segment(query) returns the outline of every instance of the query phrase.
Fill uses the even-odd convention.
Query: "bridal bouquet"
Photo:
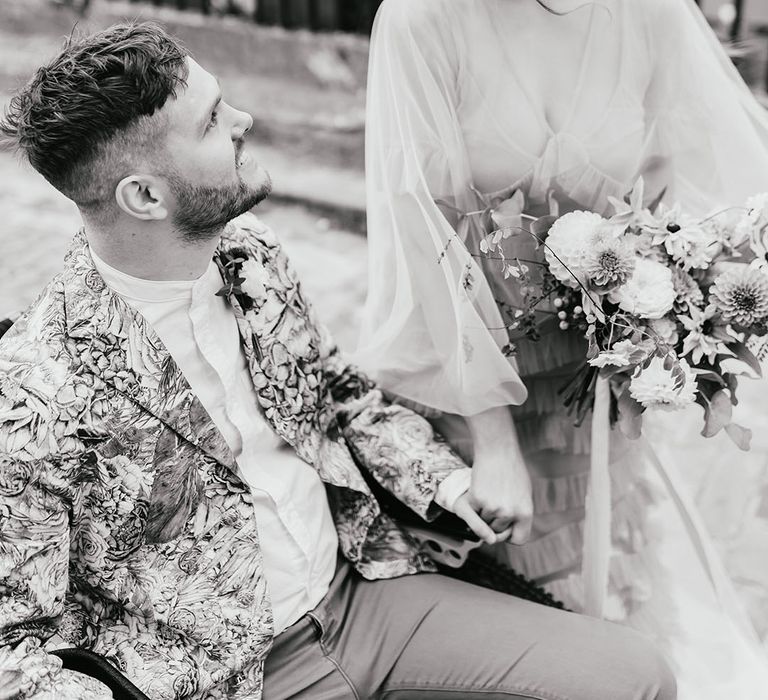
[[[609,219],[585,210],[536,218],[525,215],[522,193],[517,192],[481,212],[487,233],[480,243],[481,253],[499,261],[508,284],[518,285],[519,308],[507,309],[512,340],[516,334],[537,340],[545,323],[554,323],[563,331],[584,334],[588,348],[582,365],[562,391],[564,402],[580,422],[592,407],[598,376],[610,380],[611,417],[630,438],[640,435],[643,411],[650,408],[681,409],[695,402],[704,407],[705,423],[702,434],[709,437],[724,429],[741,449],[749,449],[751,431],[731,421],[731,407],[736,404],[737,376],[750,370],[760,376],[760,364],[749,344],[768,332],[768,193],[752,197],[743,208],[723,211],[703,219],[689,216],[678,206],[668,208],[658,200],[644,208],[642,179],[624,201],[610,200],[615,212]],[[543,252],[543,260],[523,260],[505,254],[505,241],[513,236],[534,236]]]

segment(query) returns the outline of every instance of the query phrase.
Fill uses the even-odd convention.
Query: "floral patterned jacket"
[[[106,689],[83,676],[63,670],[50,650],[73,645],[101,653],[154,700],[177,698],[261,698],[263,662],[272,642],[273,627],[250,492],[226,443],[165,348],[143,318],[108,288],[95,269],[83,233],[76,237],[63,270],[0,342],[0,697],[102,698]],[[383,513],[358,465],[416,513],[431,518],[436,487],[447,474],[464,465],[423,419],[404,407],[387,403],[367,379],[346,363],[319,327],[276,237],[251,214],[228,225],[216,256],[237,321],[261,407],[272,428],[315,468],[327,487],[343,554],[365,578],[387,578],[431,569],[431,563],[396,522]]]

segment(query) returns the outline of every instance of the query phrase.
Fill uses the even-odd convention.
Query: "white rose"
[[[626,283],[612,291],[609,296],[610,301],[617,304],[623,310],[640,318],[659,319],[664,316],[672,309],[676,296],[672,280],[671,270],[664,265],[649,259],[638,259],[633,275]]]

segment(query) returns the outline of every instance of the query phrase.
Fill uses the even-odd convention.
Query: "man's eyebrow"
[[[216,78],[218,89],[216,97],[204,113],[199,126],[199,133],[204,133],[207,128],[211,115],[218,106],[222,99],[222,92],[220,82],[218,78]]]

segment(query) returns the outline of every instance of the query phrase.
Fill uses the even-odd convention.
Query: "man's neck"
[[[128,275],[142,279],[158,281],[181,281],[199,279],[207,269],[220,240],[220,235],[193,242],[184,241],[172,230],[167,227],[149,225],[145,227],[113,227],[105,229],[86,221],[85,232],[90,245],[98,257],[112,267]]]

